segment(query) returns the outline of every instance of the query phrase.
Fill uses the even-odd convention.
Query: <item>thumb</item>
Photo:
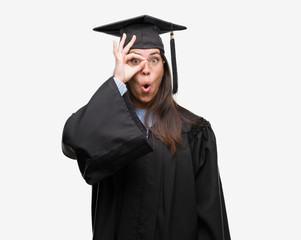
[[[133,75],[142,70],[145,66],[145,65],[147,62],[148,61],[144,60],[143,61],[139,63],[139,65],[132,67],[131,66],[131,71]]]
[[[130,79],[133,77],[131,76],[133,76],[144,68],[147,61],[145,60],[141,62],[140,61],[139,65],[138,65],[134,67],[129,67],[128,65],[127,75],[128,77],[126,78]]]
[[[147,60],[142,60],[144,61],[141,61],[139,65],[135,67],[134,68],[136,72],[140,71],[141,70],[145,67],[145,64],[147,64]]]

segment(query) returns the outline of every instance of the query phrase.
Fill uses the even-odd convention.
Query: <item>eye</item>
[[[150,61],[151,63],[155,64],[159,62],[159,59],[155,57],[153,58],[151,58]]]
[[[140,62],[140,60],[135,58],[133,59],[131,59],[130,62],[131,64],[138,65]]]

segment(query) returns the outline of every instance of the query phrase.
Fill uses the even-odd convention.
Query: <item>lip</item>
[[[143,84],[141,88],[143,93],[149,93],[151,88],[151,85],[148,83],[144,83],[146,84]]]

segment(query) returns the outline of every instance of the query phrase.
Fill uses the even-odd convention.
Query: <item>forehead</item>
[[[130,52],[131,53],[133,52],[140,55],[147,55],[160,54],[160,50],[155,48],[156,49],[131,49]]]

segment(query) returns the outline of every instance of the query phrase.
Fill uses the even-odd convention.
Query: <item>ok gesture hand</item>
[[[136,36],[134,35],[129,43],[124,47],[124,45],[126,38],[126,34],[124,33],[118,47],[116,41],[113,42],[113,51],[115,58],[115,66],[114,77],[118,79],[124,83],[128,82],[136,73],[142,69],[146,63],[146,59],[139,55],[134,53],[129,53],[130,48],[132,47],[136,39]],[[133,59],[137,59],[141,61],[140,62],[137,66],[130,66],[127,62]]]

